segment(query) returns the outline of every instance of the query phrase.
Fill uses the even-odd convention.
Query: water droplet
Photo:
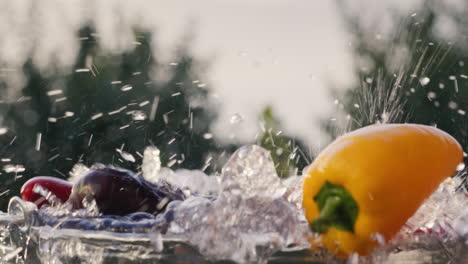
[[[361,105],[357,104],[352,105],[355,107],[353,108],[360,108],[360,106]]]
[[[147,117],[146,113],[142,111],[136,110],[134,111],[133,111],[131,115],[132,115],[132,119],[135,121],[142,121],[146,119]]]
[[[149,102],[151,101],[147,100],[145,101],[144,101],[140,103],[139,104],[140,107],[142,107],[149,104]]]
[[[463,170],[465,167],[465,165],[462,161],[462,163],[458,164],[456,168],[456,172],[457,170],[458,172]]]
[[[448,107],[453,110],[457,109],[458,108],[458,104],[455,102],[454,101],[450,101],[448,104]]]
[[[0,130],[0,135],[3,135],[7,133],[8,131],[8,129],[4,127],[1,127]]]
[[[209,139],[213,138],[213,134],[211,133],[207,133],[203,134],[203,136],[204,139]]]
[[[18,173],[23,172],[25,171],[25,167],[21,165],[16,165],[8,164],[3,167],[3,170],[7,173]]]
[[[119,149],[116,149],[116,152],[118,152],[124,160],[134,163],[136,161],[133,155],[129,153]]]
[[[430,78],[428,77],[421,77],[419,81],[422,86],[427,86],[425,85],[429,84],[430,80]]]
[[[457,112],[458,112],[458,114],[463,115],[467,114],[465,113],[467,112],[461,109],[460,108]]]
[[[437,96],[435,92],[432,91],[427,93],[427,98],[430,100],[435,99]]]
[[[51,90],[47,92],[48,97],[49,96],[52,96],[60,94],[64,93],[63,92],[63,91],[59,89],[55,90]]]
[[[132,90],[134,88],[130,85],[123,85],[125,86],[121,87],[121,91],[125,92],[128,91]]]
[[[417,92],[416,91],[415,88],[410,88],[410,92],[413,93]]]
[[[40,151],[42,138],[42,133],[37,133],[36,136],[36,140],[35,149],[36,151]]]
[[[96,114],[92,116],[91,115],[91,120],[95,120],[103,116],[103,113],[98,113]]]
[[[243,117],[241,114],[237,113],[236,113],[231,117],[230,122],[232,124],[236,124],[242,122],[244,118]]]

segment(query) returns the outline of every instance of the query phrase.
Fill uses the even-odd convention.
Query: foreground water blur
[[[148,147],[145,152],[141,170],[146,179],[153,182],[166,181],[183,189],[188,198],[184,201],[172,201],[163,213],[156,216],[145,213],[135,213],[124,216],[107,216],[99,214],[95,203],[91,202],[83,209],[72,211],[69,204],[38,210],[35,205],[15,197],[10,202],[8,212],[0,214],[1,231],[0,235],[2,263],[114,263],[152,263],[156,261],[163,263],[315,263],[464,263],[468,253],[467,243],[468,235],[468,210],[464,208],[468,198],[466,191],[460,187],[462,183],[460,175],[445,181],[408,222],[391,242],[374,251],[373,255],[366,257],[353,256],[346,260],[340,260],[324,250],[310,251],[307,239],[314,236],[309,229],[301,207],[302,176],[293,176],[283,180],[277,177],[274,164],[268,151],[256,145],[246,145],[236,151],[224,166],[221,175],[209,176],[200,171],[179,170],[175,171],[161,167],[158,148]],[[81,164],[77,164],[71,174],[71,180],[79,178],[90,169]],[[463,173],[461,166],[459,174]]]
[[[66,175],[74,163],[70,181],[74,181],[89,170],[88,165],[98,161],[139,171],[150,181],[167,181],[183,189],[189,198],[183,202],[172,202],[166,213],[156,217],[141,213],[120,217],[101,216],[92,203],[84,210],[71,213],[67,206],[36,211],[33,206],[15,198],[11,199],[8,212],[0,213],[0,263],[179,263],[236,262],[305,263],[464,263],[467,256],[468,210],[463,208],[467,198],[461,178],[467,176],[461,166],[458,176],[444,183],[407,224],[393,241],[366,257],[355,256],[341,262],[325,251],[309,251],[306,238],[311,236],[300,207],[301,175],[279,180],[269,154],[283,163],[288,177],[290,161],[298,157],[295,147],[288,144],[297,140],[288,136],[281,147],[278,140],[288,132],[281,127],[261,127],[266,143],[272,145],[271,153],[253,145],[242,147],[224,166],[222,173],[218,175],[217,155],[228,157],[235,148],[220,145],[215,139],[221,135],[234,139],[240,123],[250,129],[254,127],[240,107],[223,120],[226,133],[214,133],[212,124],[220,110],[212,111],[209,101],[226,104],[236,101],[233,96],[221,97],[209,86],[215,85],[205,73],[206,64],[191,53],[189,37],[184,37],[179,52],[162,52],[152,38],[166,39],[156,31],[153,9],[141,4],[97,1],[101,15],[80,14],[78,6],[66,5],[54,11],[55,1],[40,6],[29,2],[6,1],[2,3],[4,39],[0,44],[0,87],[7,92],[0,97],[0,132],[3,150],[4,173],[0,193],[1,208],[28,178],[37,175]],[[250,100],[258,87],[272,93],[276,85],[287,88],[274,108],[289,110],[290,132],[313,136],[313,145],[320,141],[318,125],[305,117],[310,110],[336,105],[330,116],[322,126],[333,138],[348,129],[381,122],[411,122],[435,125],[451,134],[466,147],[466,113],[468,106],[465,85],[468,70],[464,18],[457,22],[460,37],[455,41],[436,35],[440,21],[456,19],[463,9],[425,1],[413,14],[397,15],[396,21],[403,20],[401,28],[386,34],[373,27],[375,23],[361,23],[362,14],[344,5],[340,8],[349,31],[355,34],[355,39],[334,41],[353,50],[355,74],[362,83],[346,82],[340,86],[353,86],[351,95],[323,100],[324,94],[303,89],[298,93],[292,92],[292,87],[317,88],[317,69],[310,69],[302,63],[320,59],[296,49],[298,43],[305,43],[303,51],[317,50],[332,67],[332,79],[347,80],[337,68],[345,61],[335,47],[327,51],[298,39],[288,39],[286,30],[276,28],[277,24],[293,25],[291,30],[316,42],[327,39],[313,30],[305,34],[294,27],[308,25],[302,22],[272,23],[273,32],[293,44],[284,50],[288,57],[296,51],[300,60],[288,64],[277,50],[266,55],[266,59],[258,61],[261,52],[245,51],[243,45],[234,44],[233,61],[226,70],[232,74],[214,78],[233,87],[247,87]],[[245,32],[257,24],[245,19],[247,25],[234,31]],[[270,16],[264,5],[253,17]],[[237,38],[226,28],[220,27],[230,41]],[[237,39],[253,39],[255,43],[269,37],[251,38],[247,34]],[[261,45],[261,50],[279,43],[278,39]],[[271,66],[277,74],[257,74]],[[331,129],[344,118],[345,128]],[[141,155],[144,146],[155,144],[163,151],[150,147]],[[291,74],[293,81],[277,79]],[[225,39],[217,34],[207,34],[216,39]],[[268,98],[267,94],[257,92],[260,98]],[[294,149],[291,159],[286,147]],[[202,171],[176,168],[201,168]],[[303,17],[312,17],[307,9]],[[143,18],[143,22],[135,22],[133,18]],[[334,64],[331,56],[340,57]],[[107,10],[119,10],[118,15]],[[299,97],[308,103],[300,104]],[[259,78],[248,79],[249,74]]]

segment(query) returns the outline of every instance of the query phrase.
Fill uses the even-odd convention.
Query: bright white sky
[[[339,87],[349,87],[354,80],[351,71],[350,39],[338,15],[333,1],[293,0],[257,0],[135,1],[101,0],[91,1],[71,0],[67,1],[49,0],[38,2],[34,0],[0,0],[0,34],[5,37],[0,43],[0,57],[10,59],[7,69],[21,64],[30,51],[34,50],[37,64],[45,67],[53,60],[57,60],[65,67],[73,62],[76,49],[74,30],[87,20],[94,20],[105,47],[114,52],[131,46],[130,35],[132,24],[140,24],[156,33],[158,54],[167,54],[181,38],[190,26],[195,29],[194,52],[204,58],[212,59],[213,63],[209,75],[210,80],[202,80],[214,88],[221,107],[220,119],[213,131],[216,137],[228,138],[233,134],[240,140],[251,141],[259,130],[258,119],[260,112],[267,104],[271,104],[282,121],[287,133],[302,137],[312,146],[323,144],[326,140],[318,125],[318,120],[334,114],[334,100],[328,92],[329,83]],[[365,14],[385,14],[389,7],[411,9],[416,1],[381,1],[361,0],[352,5]],[[231,116],[237,113],[244,117],[243,121],[235,125],[230,124]],[[17,80],[11,73],[12,83]]]

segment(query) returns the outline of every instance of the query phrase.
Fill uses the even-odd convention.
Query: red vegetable
[[[67,201],[71,193],[72,188],[72,184],[67,181],[52,177],[40,176],[42,177],[35,177],[29,180],[22,186],[21,191],[21,196],[23,200],[35,203],[39,208],[45,205],[54,205],[61,204]]]

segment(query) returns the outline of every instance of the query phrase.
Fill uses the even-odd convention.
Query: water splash
[[[146,148],[143,155],[142,172],[145,179],[153,183],[156,183],[159,179],[159,174],[161,167],[160,155],[160,151],[157,147],[153,146]]]
[[[5,226],[0,236],[5,246],[0,247],[4,261],[16,263],[37,259],[45,263],[78,259],[84,263],[100,263],[107,261],[149,261],[186,258],[192,261],[219,260],[227,259],[242,263],[267,263],[283,252],[292,251],[297,252],[289,260],[300,260],[304,255],[313,262],[342,263],[324,250],[308,251],[309,245],[307,239],[312,236],[301,207],[303,177],[295,176],[282,180],[276,176],[274,166],[268,151],[256,145],[247,145],[236,151],[225,165],[220,176],[209,176],[200,171],[179,170],[175,171],[161,167],[158,148],[149,147],[144,151],[142,171],[144,176],[156,182],[166,181],[184,190],[188,198],[184,201],[174,201],[168,204],[165,212],[156,216],[146,213],[135,213],[124,216],[112,216],[100,215],[94,202],[88,200],[88,206],[81,210],[71,211],[70,203],[36,210],[35,205],[14,198],[10,204],[9,214],[0,214],[0,225]],[[414,260],[421,262],[425,259],[438,259],[444,263],[462,261],[468,246],[467,212],[464,208],[468,198],[468,194],[460,188],[464,184],[458,176],[444,182],[408,222],[394,239],[367,257],[352,256],[347,263],[391,263]],[[90,169],[78,164],[70,174],[74,177],[80,177]],[[91,169],[104,166],[96,164]],[[462,167],[459,174],[465,173]]]
[[[241,148],[235,152],[223,168],[221,179],[221,193],[212,203],[209,198],[193,197],[181,203],[174,211],[174,220],[169,231],[186,234],[188,239],[203,255],[217,259],[230,259],[241,263],[252,262],[265,262],[274,252],[291,247],[307,246],[306,238],[309,231],[301,212],[294,203],[289,202],[285,197],[290,197],[294,201],[295,190],[287,190],[291,185],[282,184],[276,174],[273,162],[267,150],[255,145],[249,145]]]
[[[256,145],[249,145],[241,148],[235,152],[223,168],[221,176],[222,186],[223,193],[240,194],[246,197],[259,196],[279,197],[285,192],[285,188],[280,188],[279,183],[279,177],[277,176],[275,166],[269,152],[266,150]]]

